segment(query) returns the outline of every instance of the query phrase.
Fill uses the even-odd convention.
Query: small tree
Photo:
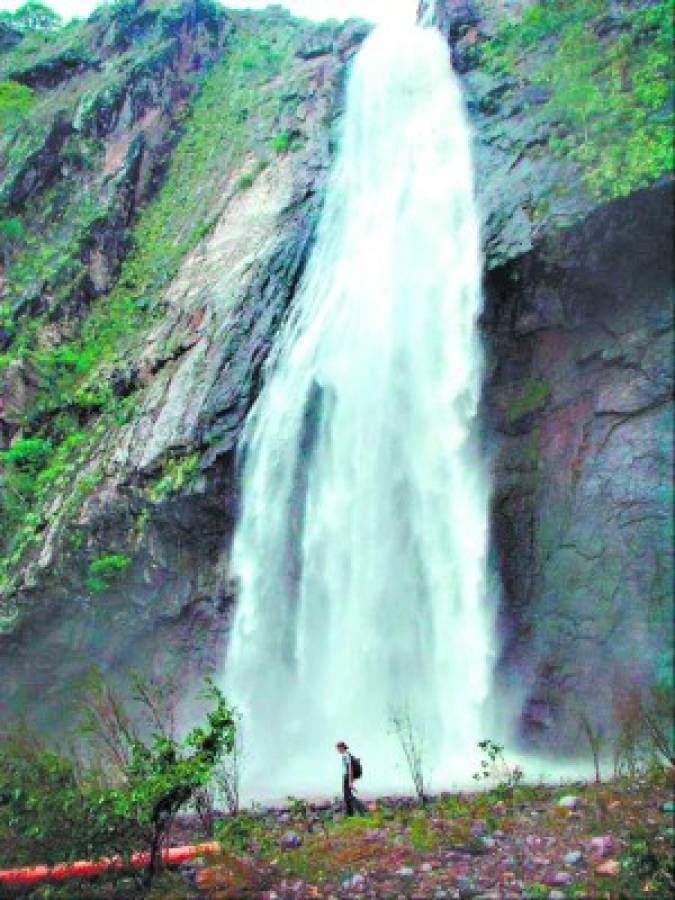
[[[81,702],[85,712],[79,735],[86,740],[81,760],[49,748],[23,726],[0,738],[0,856],[6,863],[27,864],[36,862],[55,863],[77,859],[118,855],[125,857],[145,843],[151,852],[146,877],[149,882],[161,868],[161,847],[177,811],[207,785],[221,757],[233,751],[237,717],[219,689],[208,680],[202,697],[212,704],[205,723],[192,729],[181,740],[175,736],[174,717],[175,701],[171,688],[135,677],[137,716],[132,715],[99,674],[89,678],[88,693]]]
[[[645,730],[653,748],[667,760],[671,766],[675,766],[675,721],[673,715],[673,692],[672,685],[664,682],[653,684],[648,690],[642,706],[642,718]]]
[[[407,705],[402,707],[393,709],[390,714],[390,722],[394,734],[397,738],[401,749],[418,799],[423,805],[426,801],[427,778],[425,757],[426,747],[424,736],[419,727],[414,723]]]
[[[232,815],[237,815],[240,810],[240,795],[241,765],[243,749],[243,740],[240,725],[240,715],[236,714],[237,729],[231,753],[223,756],[214,772],[213,780],[217,799],[223,798],[228,811]]]
[[[621,684],[614,690],[613,707],[615,728],[614,749],[614,762],[615,774],[625,773],[634,777],[640,767],[664,759],[675,767],[675,723],[673,719],[673,689],[669,681],[661,680],[646,687],[635,682]]]
[[[223,756],[231,752],[234,745],[236,728],[235,711],[228,706],[221,691],[208,679],[202,698],[215,702],[215,708],[207,716],[207,727],[194,728],[180,741],[176,736],[175,711],[180,697],[176,678],[146,679],[132,673],[133,699],[136,705],[133,716],[97,671],[89,675],[84,713],[80,731],[103,763],[103,769],[114,785],[108,791],[118,813],[137,822],[145,829],[150,848],[148,879],[152,879],[161,869],[161,851],[166,836],[179,809],[193,800],[199,807],[214,769]]]
[[[580,729],[588,741],[591,751],[593,760],[595,775],[595,783],[601,783],[600,758],[600,754],[605,744],[605,735],[604,728],[600,725],[595,725],[589,715],[585,710],[581,709],[578,713],[578,718]]]
[[[135,678],[135,698],[147,714],[151,726],[150,737],[143,738],[137,733],[128,715],[110,690],[106,688],[103,697],[89,707],[92,712],[86,727],[89,734],[101,743],[121,776],[121,784],[110,791],[116,810],[122,815],[134,819],[149,829],[150,857],[147,876],[150,881],[161,869],[161,853],[164,840],[179,809],[196,798],[212,778],[214,769],[224,755],[231,753],[235,745],[236,727],[236,713],[228,704],[219,688],[208,678],[202,698],[215,704],[207,716],[207,725],[194,727],[181,741],[176,738],[170,692],[163,699],[157,683]]]
[[[649,744],[645,732],[642,712],[643,708],[642,690],[637,684],[616,684],[613,692],[612,705],[614,725],[613,740],[613,773],[615,777],[622,775],[635,777],[641,767],[646,761],[650,751]]]

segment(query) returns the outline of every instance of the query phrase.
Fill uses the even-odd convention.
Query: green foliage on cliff
[[[272,146],[276,153],[284,153],[289,149],[291,141],[290,135],[286,132],[280,132],[273,138]]]
[[[30,88],[11,80],[0,81],[0,128],[4,129],[12,127],[28,115],[34,100],[34,94]]]
[[[285,28],[275,27],[274,34],[267,37],[256,22],[244,20],[223,58],[212,69],[184,122],[184,134],[173,155],[165,181],[157,198],[142,215],[133,233],[134,251],[123,268],[118,292],[145,306],[175,273],[183,258],[208,231],[218,218],[231,187],[227,183],[230,172],[254,148],[256,131],[265,132],[282,109],[281,90],[272,83],[274,78],[281,75],[292,51],[292,38],[298,28],[290,20]]]
[[[112,582],[129,568],[131,564],[131,560],[127,555],[121,554],[110,554],[99,558],[90,563],[88,572],[87,587],[94,593],[103,593],[108,589]]]
[[[58,417],[53,426],[53,441],[39,434],[16,440],[11,447],[0,455],[0,587],[4,586],[4,582],[10,569],[18,563],[26,550],[39,542],[40,534],[46,523],[48,501],[57,492],[69,488],[69,502],[73,513],[100,478],[96,469],[91,469],[91,454],[102,432],[100,423],[88,433],[77,430],[75,424],[66,417]]]
[[[673,103],[672,68],[673,17],[671,0],[657,0],[651,3],[609,3],[604,0],[543,0],[527,9],[518,20],[505,19],[495,35],[482,46],[483,62],[494,71],[533,83],[550,94],[543,112],[559,124],[549,145],[557,153],[580,164],[589,192],[600,198],[620,197],[650,183],[673,168]]]
[[[181,121],[182,133],[156,197],[144,208],[129,234],[129,250],[114,288],[69,323],[61,342],[42,341],[43,328],[50,322],[50,313],[20,320],[16,312],[36,297],[52,296],[50,307],[58,308],[59,290],[71,297],[88,273],[81,261],[82,251],[104,212],[95,200],[61,182],[40,195],[38,204],[4,220],[2,227],[12,230],[19,244],[7,269],[8,299],[0,303],[0,320],[14,339],[6,353],[0,353],[0,369],[23,357],[37,374],[39,385],[24,412],[23,433],[29,439],[50,441],[54,450],[43,472],[36,473],[31,491],[16,490],[15,471],[0,460],[0,480],[5,488],[0,499],[0,580],[8,575],[29,548],[38,546],[48,504],[65,489],[70,497],[58,515],[72,515],[102,476],[92,460],[102,435],[123,423],[134,403],[133,396],[122,399],[115,395],[109,380],[111,369],[128,367],[127,359],[145,332],[161,317],[160,296],[187,254],[207,234],[231,196],[247,185],[236,174],[246,162],[254,179],[274,154],[273,140],[284,105],[282,73],[292,58],[300,24],[279,14],[242,16],[220,60],[211,68]],[[191,455],[185,460],[169,462],[150,493],[156,500],[181,487],[196,469],[197,459]],[[83,138],[76,134],[71,139],[73,170],[101,163],[101,147],[81,147]],[[77,445],[70,443],[71,432],[79,435]]]
[[[7,451],[0,452],[0,460],[17,471],[29,475],[34,475],[43,468],[52,448],[50,442],[42,438],[36,437],[17,439]]]
[[[172,493],[185,487],[198,470],[200,457],[197,452],[183,457],[164,461],[161,467],[160,475],[148,490],[148,495],[153,502],[157,502]]]
[[[118,354],[123,344],[151,321],[158,295],[174,275],[185,256],[208,231],[222,210],[218,197],[225,199],[238,185],[228,186],[228,175],[253,147],[256,131],[269,128],[282,107],[279,88],[271,83],[282,71],[292,51],[292,38],[298,28],[290,19],[285,29],[277,25],[268,41],[253,22],[245,20],[221,61],[214,66],[183,122],[183,135],[174,153],[160,192],[141,214],[131,236],[131,250],[122,267],[117,285],[105,299],[95,305],[74,340],[49,350],[29,350],[41,374],[43,388],[33,407],[36,416],[70,403],[105,406],[109,395],[97,379],[90,381],[102,362]],[[30,247],[15,260],[12,269],[18,291],[40,272],[53,270],[55,264],[74,265],[76,245],[85,238],[99,214],[94,204],[88,211],[86,202],[68,248],[48,240],[39,247]],[[36,323],[26,331],[18,347],[30,348]],[[77,278],[77,266],[71,277]]]
[[[30,509],[38,489],[38,476],[45,467],[52,450],[51,442],[41,437],[30,437],[17,440],[7,451],[0,452],[0,488],[2,489],[0,499],[0,543],[2,538],[17,533],[20,524],[30,516]]]

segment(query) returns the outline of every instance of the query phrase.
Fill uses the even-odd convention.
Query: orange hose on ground
[[[29,884],[47,880],[65,880],[78,877],[88,877],[101,874],[111,869],[123,869],[128,866],[139,868],[148,865],[150,857],[149,851],[133,853],[128,863],[120,857],[106,858],[94,861],[80,861],[49,866],[42,865],[4,870],[0,870],[0,883],[11,884]],[[162,859],[164,863],[171,865],[183,863],[200,856],[217,853],[221,849],[218,841],[200,844],[170,848],[162,851]]]

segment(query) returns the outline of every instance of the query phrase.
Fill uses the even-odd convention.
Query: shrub
[[[152,735],[147,741],[141,740],[137,734],[123,730],[120,735],[129,760],[125,768],[126,783],[122,788],[111,791],[115,810],[125,817],[140,822],[148,828],[150,833],[150,851],[149,874],[154,877],[161,868],[162,842],[178,810],[191,800],[200,788],[206,787],[211,778],[213,769],[224,754],[231,752],[234,745],[236,729],[235,712],[227,703],[223,694],[212,681],[208,681],[202,696],[216,705],[207,715],[207,725],[194,727],[180,742],[157,720]],[[151,694],[141,692],[136,695],[141,702],[148,702],[145,698]]]
[[[253,816],[245,813],[240,813],[218,821],[216,828],[216,835],[221,842],[239,853],[249,853],[259,831],[258,822]]]
[[[7,451],[0,452],[0,461],[23,472],[35,474],[43,468],[52,450],[51,441],[38,437],[17,439]]]
[[[272,147],[274,151],[280,154],[286,152],[290,148],[291,137],[288,132],[280,132],[272,139]]]
[[[131,565],[131,560],[128,556],[121,554],[113,554],[101,557],[89,564],[87,585],[93,593],[101,593],[105,592],[113,581]]]
[[[13,242],[21,239],[24,233],[24,229],[20,219],[13,217],[0,220],[0,233],[8,242]],[[0,125],[2,118],[2,98],[0,97]],[[2,91],[2,84],[0,84],[0,95]]]
[[[1,516],[0,538],[6,533],[11,535],[16,529],[17,523],[29,515],[30,504],[37,490],[40,475],[52,453],[52,442],[40,437],[17,439],[8,450],[0,452],[0,465],[5,469],[0,471],[0,508]]]
[[[614,890],[613,895],[620,897],[652,896],[657,897],[672,897],[675,890],[675,859],[672,842],[663,842],[655,828],[642,825],[634,825],[627,836],[620,859],[622,865],[620,874],[612,886]]]
[[[179,491],[187,486],[198,470],[200,457],[197,452],[184,457],[167,459],[162,463],[161,473],[155,483],[150,486],[148,492],[150,499],[154,502],[159,502],[170,494]]]
[[[250,173],[245,173],[238,179],[237,184],[237,190],[245,190],[249,189],[253,186],[255,179],[254,175]]]
[[[46,747],[43,741],[24,727],[17,727],[0,742],[0,856],[6,864],[20,865],[38,862],[50,864],[82,858],[92,858],[111,852],[124,852],[141,843],[142,835],[134,820],[122,816],[114,809],[112,799],[96,785],[96,781],[80,777],[74,760]]]
[[[0,743],[0,857],[6,865],[49,863],[119,854],[124,856],[146,845],[152,857],[147,875],[154,877],[160,869],[162,843],[178,809],[187,804],[208,781],[220,758],[231,751],[235,735],[234,713],[215,684],[207,682],[202,698],[211,705],[204,724],[194,727],[181,741],[174,736],[171,717],[162,715],[166,684],[134,678],[137,720],[99,675],[93,674],[81,700],[83,719],[80,729],[82,761],[49,748],[25,727],[16,727]],[[145,723],[147,738],[140,737],[139,723]]]

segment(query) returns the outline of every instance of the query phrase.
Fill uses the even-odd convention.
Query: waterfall
[[[411,789],[390,724],[391,712],[406,709],[425,744],[425,756],[437,788],[474,770],[488,688],[492,647],[492,618],[486,596],[487,489],[474,432],[482,364],[476,321],[480,310],[480,261],[469,136],[460,91],[449,64],[447,46],[437,31],[411,26],[377,27],[357,55],[349,81],[339,152],[329,185],[315,249],[268,367],[265,385],[248,421],[243,444],[243,509],[234,540],[232,566],[241,586],[222,685],[244,715],[245,794],[255,799],[337,791],[340,780],[334,742],[344,739],[364,761],[363,791]]]

